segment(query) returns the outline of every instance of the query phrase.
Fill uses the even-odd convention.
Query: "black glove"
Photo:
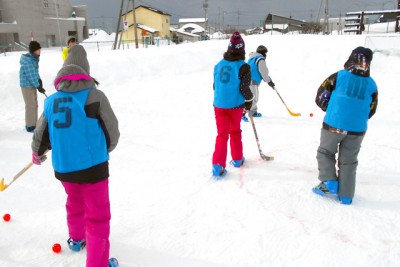
[[[245,108],[246,110],[250,110],[252,106],[252,101],[248,101],[250,102],[245,102]]]
[[[273,81],[271,80],[272,81],[268,82],[268,85],[273,88],[275,87],[275,85]]]
[[[41,86],[40,85],[37,89],[40,93],[45,94],[46,90]]]
[[[43,84],[42,79],[37,80],[39,81],[39,87],[43,88]]]

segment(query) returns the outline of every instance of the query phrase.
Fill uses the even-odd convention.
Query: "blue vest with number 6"
[[[346,70],[342,70],[338,72],[336,83],[336,86],[332,93],[324,119],[324,122],[332,127],[348,131],[359,132],[363,132],[367,130],[367,124],[369,117],[370,107],[372,100],[372,96],[377,90],[376,82],[370,77],[364,77],[353,74]]]
[[[230,61],[223,59],[215,66],[214,71],[214,106],[220,108],[234,108],[244,104],[245,100],[243,96],[240,91],[240,84],[239,71],[241,67],[245,64],[244,60]]]
[[[44,107],[44,114],[47,120],[50,140],[52,148],[52,161],[55,171],[62,173],[67,173],[77,171],[84,170],[109,160],[107,148],[105,134],[97,118],[91,118],[86,116],[85,105],[90,89],[85,90],[72,93],[59,91],[46,99]]]

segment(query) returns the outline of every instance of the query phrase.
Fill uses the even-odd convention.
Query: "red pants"
[[[243,159],[243,151],[241,131],[240,125],[243,112],[243,109],[240,108],[236,109],[223,109],[214,107],[217,129],[218,134],[216,138],[215,150],[213,154],[212,164],[218,164],[225,168],[226,166],[227,150],[227,146],[228,140],[230,137],[230,144],[232,160],[239,160]]]
[[[111,218],[108,185],[108,179],[99,182],[91,184],[80,184],[76,183],[62,182],[67,194],[67,201],[66,206],[69,235],[73,240],[78,241],[86,238],[86,248],[87,254],[86,267],[108,267],[108,262],[110,245],[109,241],[110,229],[110,220]]]

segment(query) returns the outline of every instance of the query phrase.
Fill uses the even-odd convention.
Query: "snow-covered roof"
[[[141,5],[135,8],[136,9],[137,9],[141,7],[157,13],[168,16],[172,16],[171,15],[167,13],[154,8],[147,6]]]
[[[203,23],[207,20],[204,18],[181,18],[183,19],[179,19],[179,23]],[[207,19],[208,21],[208,18]]]
[[[142,24],[138,24],[137,26],[138,28],[146,30],[148,32],[153,33],[158,32],[158,30]]]
[[[170,31],[173,32],[177,32],[178,30],[176,28],[170,27]]]
[[[192,28],[194,29],[190,32],[192,33],[197,33],[204,32],[205,30],[205,29],[197,24],[193,23],[188,23],[184,25],[177,31],[186,31],[184,30],[188,28]]]
[[[200,35],[195,34],[186,32],[181,30],[178,30],[177,32],[183,35],[189,36],[192,37],[200,37]]]

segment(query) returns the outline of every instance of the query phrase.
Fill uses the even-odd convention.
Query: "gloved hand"
[[[48,156],[44,155],[39,156],[39,155],[33,152],[32,155],[32,163],[36,164],[37,165],[41,165],[41,163],[45,161],[48,158],[46,157]]]
[[[268,82],[268,85],[273,88],[275,87],[275,85],[273,81],[271,80],[272,81]]]
[[[252,101],[248,101],[250,102],[245,102],[245,110],[250,110],[252,106]]]
[[[43,84],[42,79],[40,79],[38,80],[39,84],[39,87],[43,88]]]
[[[45,94],[46,90],[42,87],[40,85],[37,89],[40,93]]]

